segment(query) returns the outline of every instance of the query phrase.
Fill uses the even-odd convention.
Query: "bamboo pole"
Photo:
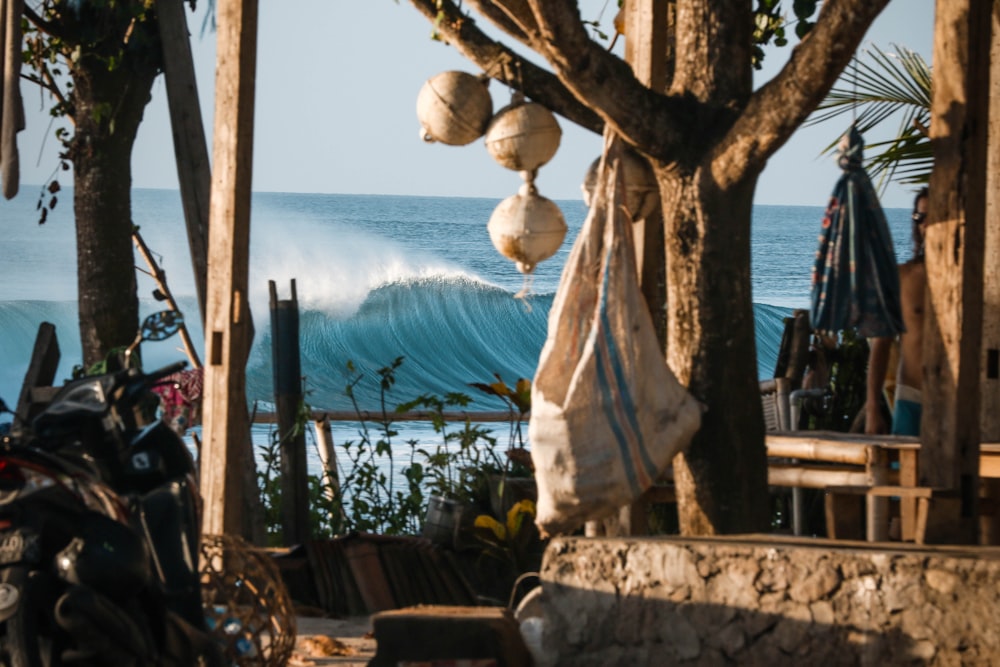
[[[437,418],[436,413],[424,411],[390,412],[383,417],[382,413],[364,410],[359,411],[313,410],[310,414],[311,421],[319,421],[325,419],[331,422],[357,422],[364,421],[369,422],[382,421],[384,417],[394,422],[419,421],[431,421]],[[486,423],[505,422],[511,419],[510,412],[489,411],[491,412],[443,412],[441,416],[448,422],[464,423],[467,419],[470,423]],[[254,421],[260,423],[277,423],[277,414],[273,412],[256,412]]]
[[[768,485],[775,486],[797,488],[809,488],[822,489],[832,486],[870,486],[867,473],[863,469],[834,466],[825,467],[794,464],[770,463],[768,467]]]
[[[872,450],[879,445],[870,443],[835,441],[825,437],[808,435],[804,431],[800,434],[776,434],[772,432],[766,435],[767,456],[777,458],[789,458],[861,465],[866,465],[873,456]]]
[[[314,422],[317,439],[319,457],[321,462],[324,488],[324,495],[331,501],[337,499],[340,494],[339,476],[330,421],[328,416],[324,415]],[[341,506],[341,516],[343,516],[343,507]]]
[[[150,269],[150,274],[156,283],[160,293],[164,296],[167,303],[171,310],[181,313],[179,308],[167,284],[165,273],[154,259],[150,250],[136,227],[132,234],[133,240],[137,248]],[[201,368],[201,362],[187,328],[186,324],[182,321],[179,331],[184,349],[194,369]]]

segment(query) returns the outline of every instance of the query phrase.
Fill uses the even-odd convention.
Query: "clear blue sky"
[[[254,190],[264,191],[461,196],[501,198],[514,194],[521,182],[517,174],[494,163],[480,140],[462,148],[420,142],[414,104],[425,79],[450,68],[479,73],[451,47],[430,39],[431,25],[404,0],[292,0],[280,2],[260,1],[254,166]],[[757,204],[824,205],[840,172],[831,157],[820,157],[820,150],[846,128],[830,124],[801,130],[772,158],[757,187]],[[178,187],[162,76],[155,85],[133,156],[133,186],[141,188],[174,188]],[[588,166],[600,151],[599,138],[562,119],[563,139],[555,158],[540,170],[537,184],[542,194],[554,199],[580,199],[580,184]],[[931,63],[934,0],[893,0],[866,36],[864,44],[887,49],[896,43],[917,51]],[[39,92],[23,82],[28,129],[19,135],[23,186],[18,197],[36,197],[34,185],[44,182],[56,168],[56,144],[51,138],[50,118],[41,108]],[[197,14],[189,14],[202,107],[209,139],[211,134],[215,59],[214,34],[201,34],[201,23],[207,2],[202,1]],[[615,10],[613,0],[583,0],[581,11],[608,29]],[[787,48],[771,50],[757,79],[758,85],[774,74],[791,51]],[[912,189],[891,185],[882,202],[885,207],[909,207]],[[509,102],[509,91],[495,81],[490,86],[495,110]]]

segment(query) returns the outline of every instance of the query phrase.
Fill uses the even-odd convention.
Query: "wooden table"
[[[871,435],[821,431],[771,431],[766,434],[768,458],[793,459],[786,472],[771,462],[768,483],[780,486],[803,486],[824,488],[835,494],[856,494],[864,496],[866,511],[866,538],[870,541],[888,540],[890,498],[898,498],[900,503],[901,538],[905,541],[923,541],[930,502],[936,492],[943,497],[946,493],[920,486],[918,476],[919,438],[911,436]],[[984,479],[1000,479],[1000,442],[980,443],[980,477]],[[825,468],[819,469],[801,461],[822,462]],[[894,470],[893,463],[898,463],[898,471]]]

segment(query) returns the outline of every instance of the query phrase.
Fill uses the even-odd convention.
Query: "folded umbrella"
[[[869,177],[862,165],[864,142],[853,124],[840,143],[839,165],[844,171],[835,186],[824,216],[812,276],[810,321],[813,329],[821,332],[834,333],[853,328],[859,335],[867,337],[892,337],[904,331],[900,305],[899,273],[892,239],[885,216]]]

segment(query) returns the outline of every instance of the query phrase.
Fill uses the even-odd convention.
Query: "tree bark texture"
[[[660,188],[663,207],[667,285],[667,361],[678,378],[705,407],[701,428],[688,449],[674,463],[682,534],[697,535],[759,531],[767,529],[767,471],[763,420],[756,367],[755,337],[750,274],[750,229],[754,187],[769,157],[781,147],[824,97],[848,63],[868,27],[889,0],[826,0],[811,33],[789,53],[787,62],[773,79],[756,91],[752,90],[751,4],[743,0],[675,0],[675,22],[664,22],[675,59],[664,67],[668,81],[653,88],[637,78],[630,67],[589,34],[576,2],[565,0],[467,0],[463,3],[516,41],[543,56],[556,76],[532,69],[530,77],[504,81],[569,119],[596,131],[608,123],[629,144],[650,159]],[[450,0],[410,0],[411,4],[436,23],[440,36],[495,78],[495,54],[514,52],[477,29],[474,18]]]
[[[983,328],[983,265],[985,234],[990,65],[989,61],[992,3],[958,0],[939,4],[936,12],[931,137],[935,161],[929,184],[928,223],[925,234],[927,280],[923,345],[923,410],[921,424],[920,485],[957,489],[962,500],[960,516],[953,522],[951,539],[960,543],[976,543],[979,477],[979,449],[980,351]]]
[[[74,168],[74,211],[76,220],[79,322],[84,365],[88,366],[103,359],[113,347],[128,345],[135,337],[138,324],[138,303],[132,241],[131,192],[131,159],[132,149],[157,70],[152,63],[125,64],[109,72],[107,60],[83,55],[74,74],[74,104],[77,130],[69,152]]]

